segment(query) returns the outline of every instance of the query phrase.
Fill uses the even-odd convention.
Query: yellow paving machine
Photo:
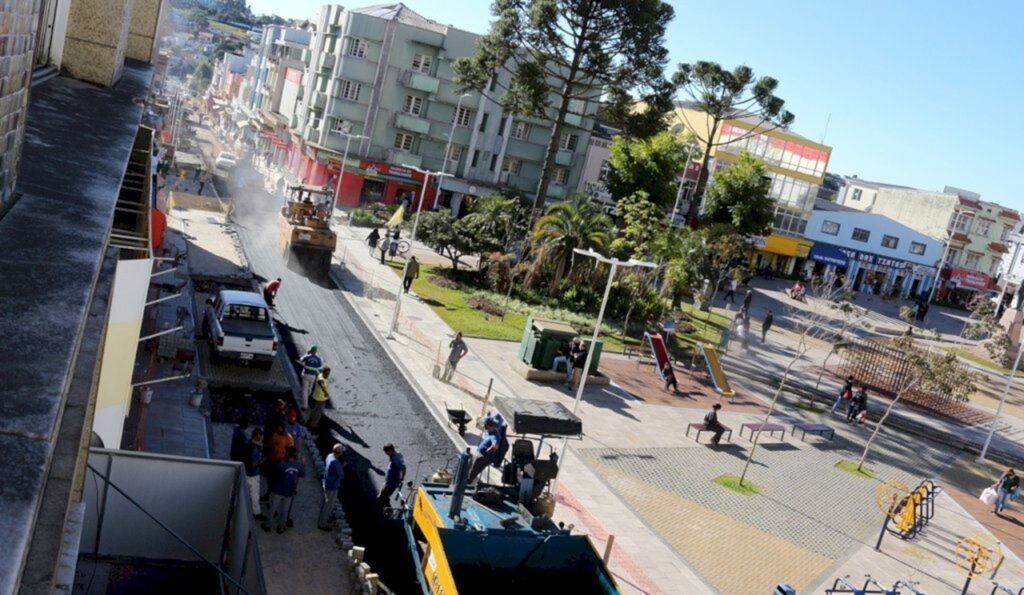
[[[555,506],[547,483],[557,475],[558,457],[553,453],[543,460],[533,454],[543,448],[545,438],[583,435],[580,420],[559,403],[498,398],[498,408],[508,415],[515,433],[509,462],[502,457],[494,464],[502,469],[500,484],[480,482],[474,487],[467,487],[472,459],[468,451],[457,456],[455,470],[440,470],[414,492],[411,504],[401,510],[423,595],[557,593],[608,595],[621,593],[612,576],[588,538],[550,520]]]
[[[306,185],[294,185],[289,187],[286,202],[281,211],[279,245],[283,257],[288,264],[295,263],[310,276],[325,277],[330,270],[331,258],[337,243],[337,235],[329,228],[334,206],[333,192],[321,187]]]

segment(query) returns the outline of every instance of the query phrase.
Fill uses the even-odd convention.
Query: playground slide
[[[652,335],[646,331],[644,335],[655,357],[657,372],[660,378],[664,381],[663,367],[669,359],[662,335]]]
[[[696,344],[704,358],[715,389],[723,396],[728,397],[732,397],[735,393],[731,388],[721,366],[717,351],[712,345],[705,345],[701,342],[697,342]]]

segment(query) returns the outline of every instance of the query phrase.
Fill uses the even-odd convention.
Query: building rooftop
[[[374,5],[350,10],[351,13],[362,14],[388,20],[393,20],[419,28],[444,34],[450,27],[429,19],[410,9],[401,3]]]
[[[0,534],[7,535],[0,550],[0,593],[9,593],[32,584],[41,593],[52,576],[60,546],[74,468],[106,316],[106,299],[113,268],[107,241],[122,180],[138,129],[153,67],[127,59],[122,80],[113,88],[104,88],[60,76],[34,87],[27,115],[23,157],[16,190],[22,195],[0,222],[0,273],[11,282],[0,285],[0,336],[0,369],[4,369],[4,393],[0,403],[0,454],[8,480],[0,484]]]
[[[751,113],[740,110],[734,110],[729,119],[742,122],[753,126],[757,126],[764,123],[761,118]],[[696,102],[688,100],[675,101],[676,107],[691,110],[704,111]],[[787,134],[816,143],[814,140],[795,132],[789,128],[777,128]]]

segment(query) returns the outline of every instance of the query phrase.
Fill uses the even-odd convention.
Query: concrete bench
[[[777,433],[781,434],[780,439],[785,439],[785,429],[782,425],[770,423],[747,423],[741,425],[740,435],[742,438],[744,429],[750,430],[750,435],[747,439],[752,442],[754,438],[755,433],[767,432],[771,436]]]
[[[802,432],[801,440],[805,441],[807,434],[817,435],[831,441],[834,437],[835,429],[827,424],[809,423],[798,423],[793,426],[792,434],[793,436],[798,429]]]
[[[713,429],[707,428],[703,422],[696,423],[692,423],[688,424],[686,434],[684,434],[688,437],[691,430],[695,429],[697,430],[695,439],[698,443],[702,432],[708,432],[714,433],[717,430]],[[724,425],[722,426],[723,432],[723,436],[727,441],[731,441],[731,436],[732,430]]]

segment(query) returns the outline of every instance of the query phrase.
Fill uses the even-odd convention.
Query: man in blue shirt
[[[304,413],[308,408],[308,400],[312,392],[315,380],[323,367],[322,359],[318,354],[318,349],[317,345],[311,345],[307,353],[298,360],[302,367],[300,378],[301,378],[301,387],[298,404]]]
[[[278,534],[284,533],[287,517],[291,506],[291,502],[297,488],[299,478],[304,477],[304,472],[301,462],[296,460],[297,451],[294,446],[289,446],[286,450],[286,458],[279,463],[276,475],[271,489],[268,518],[263,523],[263,529],[268,532],[275,526]]]
[[[325,458],[325,472],[322,485],[324,492],[324,498],[321,507],[318,522],[318,528],[325,531],[331,531],[329,524],[330,519],[344,475],[343,467],[347,464],[340,459],[346,448],[339,443],[334,445],[331,453]]]
[[[484,433],[477,447],[477,456],[470,471],[468,483],[472,483],[484,470],[487,466],[501,461],[502,453],[501,448],[504,437],[505,425],[504,420],[500,414],[486,416],[484,423]]]
[[[389,458],[389,463],[385,475],[385,483],[377,499],[377,504],[381,509],[389,505],[392,495],[401,485],[405,477],[406,471],[406,467],[403,455],[395,448],[393,444],[389,443],[382,448],[384,452]]]

